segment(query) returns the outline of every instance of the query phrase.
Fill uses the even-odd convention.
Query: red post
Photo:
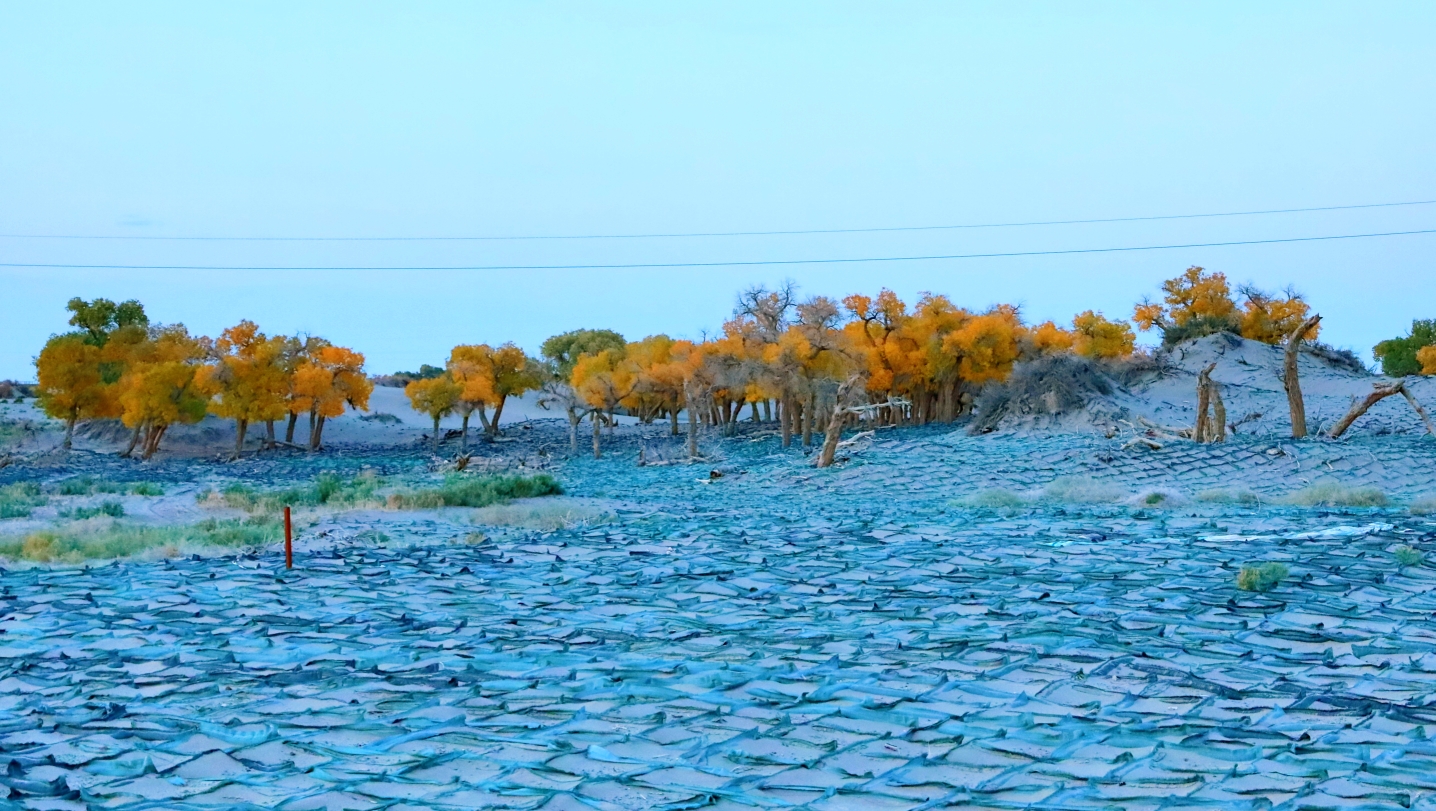
[[[292,531],[291,510],[290,506],[284,506],[284,513],[285,545],[285,555],[286,569],[292,569],[293,563]]]

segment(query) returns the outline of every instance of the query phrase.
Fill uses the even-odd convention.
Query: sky
[[[533,352],[547,335],[582,327],[693,338],[719,330],[741,288],[792,279],[804,294],[944,293],[968,308],[1018,302],[1029,320],[1065,320],[1087,308],[1126,318],[1135,302],[1192,264],[1273,289],[1295,284],[1324,317],[1323,340],[1361,351],[1436,313],[1436,235],[1122,252],[860,263],[519,270],[253,270],[257,267],[388,268],[691,263],[1044,252],[1436,229],[1436,205],[1138,222],[792,235],[428,241],[168,241],[156,237],[536,237],[918,227],[1228,212],[1436,200],[1436,3],[923,3],[824,2],[0,3],[0,235],[0,317],[0,378],[34,380],[32,360],[49,334],[65,331],[69,298],[141,299],[153,319],[212,335],[246,317],[270,333],[321,335],[364,352],[374,373],[441,363],[454,344],[513,341]],[[83,269],[82,265],[202,266],[219,269]],[[35,234],[116,239],[38,239]]]

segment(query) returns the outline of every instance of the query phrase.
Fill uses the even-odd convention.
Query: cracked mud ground
[[[0,777],[15,808],[968,808],[1436,808],[1436,569],[1395,563],[1396,544],[1436,550],[1436,522],[1395,511],[1261,509],[1145,510],[1111,505],[977,511],[949,506],[957,483],[1036,482],[1059,452],[1100,469],[1138,470],[1153,457],[1095,461],[1086,445],[1036,451],[1020,462],[971,464],[950,446],[908,436],[880,442],[849,468],[822,474],[751,451],[723,480],[701,483],[694,468],[572,462],[558,472],[573,493],[624,496],[637,506],[604,524],[455,543],[421,522],[387,528],[398,542],[382,546],[342,542],[301,555],[289,573],[278,554],[6,571],[0,578]],[[1236,590],[1235,571],[1254,560],[1286,561],[1292,576],[1265,595]],[[1273,457],[1257,448],[1247,480],[1268,481]],[[1180,461],[1151,473],[1157,483],[1181,482]]]

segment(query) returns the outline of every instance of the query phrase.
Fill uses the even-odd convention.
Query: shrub
[[[1409,510],[1412,514],[1419,515],[1424,515],[1436,513],[1436,494],[1429,494],[1417,498],[1409,505]]]
[[[118,502],[108,501],[93,507],[81,507],[62,512],[61,516],[81,520],[103,516],[118,518],[125,515],[124,507]]]
[[[963,498],[959,501],[963,506],[989,508],[1017,508],[1026,505],[1026,500],[1016,493],[1000,488],[993,488],[980,491]]]
[[[1349,487],[1333,480],[1323,480],[1280,498],[1281,503],[1295,506],[1314,507],[1380,507],[1388,504],[1388,499],[1382,491],[1374,487]]]
[[[1183,324],[1171,324],[1161,327],[1163,348],[1169,349],[1183,342],[1219,333],[1241,334],[1241,322],[1236,316],[1194,316]]]
[[[1006,382],[986,385],[976,400],[976,416],[969,431],[974,434],[996,430],[1006,417],[1025,415],[1056,415],[1077,411],[1085,407],[1092,399],[1113,394],[1114,386],[1099,364],[1089,359],[1069,354],[1057,354],[1017,364]]]
[[[1180,506],[1186,502],[1186,498],[1180,493],[1176,491],[1163,489],[1153,489],[1141,492],[1129,501],[1133,506],[1156,508],[1168,508]]]
[[[13,518],[25,518],[30,516],[33,508],[44,505],[47,500],[41,495],[41,491],[38,485],[28,482],[20,482],[0,488],[0,519]]]
[[[133,494],[139,496],[160,496],[164,495],[164,490],[162,486],[158,484],[149,482],[140,482],[133,485],[130,491]]]
[[[1420,566],[1424,561],[1424,555],[1418,550],[1408,545],[1403,544],[1396,547],[1393,551],[1394,556],[1399,565],[1404,566]]]
[[[1199,492],[1195,498],[1199,501],[1209,503],[1254,507],[1260,505],[1262,501],[1259,495],[1248,490],[1226,489],[1213,489]]]
[[[1266,562],[1258,565],[1244,566],[1237,575],[1237,588],[1244,591],[1261,592],[1269,591],[1289,575],[1289,568],[1280,562]]]
[[[518,527],[549,531],[566,528],[581,523],[594,523],[606,518],[607,514],[591,507],[569,503],[532,503],[520,505],[495,505],[476,510],[471,519],[473,523],[482,525]]]
[[[517,498],[528,498],[563,494],[563,490],[557,481],[547,474],[540,474],[532,477],[514,476],[477,476],[462,474],[448,474],[441,487],[398,494],[390,502],[400,508],[418,509],[442,507],[482,507],[506,503]]]
[[[379,503],[378,491],[384,484],[382,479],[367,470],[346,481],[336,473],[327,471],[318,474],[310,484],[286,489],[270,491],[257,491],[245,485],[236,483],[228,486],[217,495],[212,491],[204,491],[198,495],[198,500],[202,502],[218,499],[226,506],[251,512],[277,512],[285,506],[304,506],[335,505],[352,506]]]

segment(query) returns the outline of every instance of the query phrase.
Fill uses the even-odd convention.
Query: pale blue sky
[[[1429,3],[473,3],[6,3],[0,4],[0,232],[34,234],[375,236],[552,234],[869,227],[1186,213],[1436,199],[1436,7]],[[1362,350],[1436,311],[1435,235],[1378,240],[876,265],[532,272],[351,272],[97,271],[0,268],[0,377],[33,378],[30,361],[48,334],[64,329],[64,303],[71,295],[142,299],[154,318],[212,334],[244,317],[272,332],[313,331],[365,351],[375,372],[441,361],[454,343],[516,341],[532,351],[546,335],[582,326],[695,337],[722,324],[740,287],[792,277],[808,293],[943,292],[969,307],[1016,300],[1038,321],[1093,307],[1126,317],[1134,301],[1192,263],[1275,288],[1295,281],[1326,319],[1325,339]],[[182,243],[0,239],[0,262],[123,264],[425,265],[649,262],[964,253],[1252,239],[1436,227],[1436,206],[1277,216],[976,231],[614,241],[423,243]]]

